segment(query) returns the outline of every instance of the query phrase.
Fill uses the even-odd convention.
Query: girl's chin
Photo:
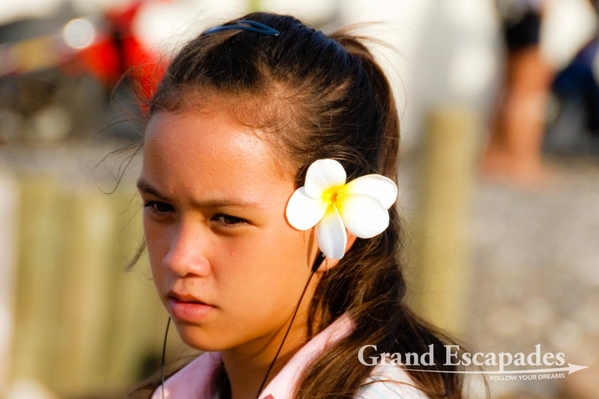
[[[228,347],[220,338],[218,334],[207,334],[203,328],[174,320],[177,331],[182,341],[188,346],[194,349],[205,352],[220,351],[227,349]]]

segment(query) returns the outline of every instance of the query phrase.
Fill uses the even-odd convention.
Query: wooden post
[[[94,386],[100,386],[103,381],[101,377],[102,357],[106,350],[103,339],[110,328],[108,322],[110,289],[112,241],[116,216],[108,199],[91,187],[71,187],[68,203],[69,207],[66,236],[65,261],[62,267],[62,274],[68,282],[63,288],[61,300],[58,305],[62,311],[60,318],[62,326],[60,335],[57,339],[57,344],[61,349],[61,354],[52,367],[53,375],[51,379],[57,392],[72,395],[90,394],[84,390]]]
[[[0,173],[0,392],[6,392],[8,388],[10,371],[12,338],[14,329],[14,308],[16,289],[17,251],[17,224],[19,188],[15,180],[10,176]]]
[[[477,145],[478,120],[474,111],[465,107],[444,107],[433,110],[429,115],[421,157],[419,187],[419,206],[415,219],[413,243],[416,253],[411,260],[416,280],[412,282],[413,290],[410,295],[413,305],[419,314],[432,323],[453,333],[459,334],[464,318],[463,308],[465,299],[470,287],[470,268],[468,259],[467,214],[475,172],[475,157]]]
[[[58,191],[56,180],[46,177],[26,177],[21,179],[22,188],[20,217],[21,221],[18,276],[17,281],[17,298],[14,309],[15,321],[13,379],[28,379],[46,382],[51,380],[50,370],[54,360],[60,357],[60,348],[56,344],[56,339],[61,333],[61,327],[59,322],[61,311],[57,305],[60,301],[62,289],[66,281],[61,269],[64,258],[65,239],[64,232],[69,209],[64,193]]]

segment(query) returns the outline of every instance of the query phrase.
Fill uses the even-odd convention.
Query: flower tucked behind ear
[[[388,227],[389,221],[388,210],[397,198],[397,186],[393,181],[381,175],[373,174],[360,177],[346,184],[346,173],[343,167],[338,161],[330,159],[322,159],[314,162],[307,170],[305,184],[293,193],[287,205],[286,216],[289,223],[298,230],[307,230],[318,224],[317,229],[317,238],[320,249],[329,258],[340,259],[344,256],[347,243],[347,231],[359,238],[371,238],[381,233]]]

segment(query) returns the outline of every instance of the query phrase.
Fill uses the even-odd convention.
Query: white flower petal
[[[325,215],[327,208],[327,203],[319,199],[310,198],[306,193],[304,187],[301,187],[293,193],[288,202],[286,209],[286,216],[290,225],[299,230],[306,230],[311,228],[317,224]]]
[[[339,214],[335,207],[332,206],[317,226],[317,238],[320,249],[327,257],[334,259],[341,259],[344,255],[347,242],[347,233],[345,227]]]
[[[329,189],[335,187],[340,187],[344,185],[346,180],[346,173],[342,165],[338,161],[330,159],[320,159],[311,164],[307,171],[305,182],[306,193],[312,198],[322,198],[324,192]]]
[[[343,189],[343,195],[361,194],[371,196],[375,198],[388,210],[396,200],[398,192],[397,185],[390,179],[381,175],[372,174],[360,177],[348,183]]]
[[[389,226],[389,215],[387,209],[376,199],[368,195],[357,195],[345,195],[338,199],[338,209],[343,222],[349,232],[360,238],[371,238],[383,232]]]

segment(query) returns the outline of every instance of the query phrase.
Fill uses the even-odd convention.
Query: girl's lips
[[[205,319],[214,308],[214,306],[203,303],[194,301],[185,301],[170,295],[168,305],[170,314],[177,320],[190,323],[198,323]]]

